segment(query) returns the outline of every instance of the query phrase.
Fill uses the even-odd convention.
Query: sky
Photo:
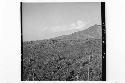
[[[23,37],[23,41],[41,40],[56,37],[61,35],[70,34],[70,33],[86,29],[96,24],[100,25],[101,23],[101,3],[99,2],[74,2],[50,3],[29,3],[23,2],[22,5],[22,23]]]

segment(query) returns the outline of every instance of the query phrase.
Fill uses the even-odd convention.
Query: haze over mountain
[[[59,39],[88,39],[86,38],[90,39],[89,38],[101,39],[102,35],[102,29],[101,25],[99,25],[95,24],[95,25],[88,28],[84,30],[80,31],[79,30],[75,32],[71,33],[73,34],[67,35],[66,35],[58,37],[57,38],[57,39],[61,38]]]
[[[72,40],[76,39],[80,39],[84,40],[88,38],[89,39],[90,38],[101,39],[102,35],[102,29],[101,25],[98,25],[96,24],[88,28],[84,29],[82,28],[78,29],[74,29],[66,31],[62,31],[53,33],[54,36],[50,38],[43,39],[43,40],[56,39],[63,39],[65,40],[70,39],[74,39]],[[58,36],[55,36],[56,35]]]

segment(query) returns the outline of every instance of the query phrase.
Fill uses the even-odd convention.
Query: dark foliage
[[[34,81],[32,80],[39,81],[57,81],[61,80],[62,81],[67,80],[65,81],[81,80],[88,81],[86,80],[95,81],[100,81],[102,77],[102,41],[101,39],[89,38],[87,39],[82,40],[78,39],[71,39],[67,40],[61,39],[54,39],[37,41],[23,42],[23,52],[22,57],[23,55],[22,63],[23,61],[22,67],[23,81]]]

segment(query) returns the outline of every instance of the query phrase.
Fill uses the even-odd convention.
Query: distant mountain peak
[[[73,33],[69,35],[65,35],[57,37],[55,38],[58,39],[84,39],[91,38],[100,39],[102,36],[102,29],[101,25],[98,25],[96,24],[84,30],[78,31]]]

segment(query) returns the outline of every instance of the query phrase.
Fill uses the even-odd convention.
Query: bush
[[[28,42],[24,42],[23,44],[22,65],[22,70],[23,78],[22,78],[25,82],[26,80],[33,81],[31,80],[39,81],[37,80],[41,81],[60,80],[64,80],[68,81],[77,80],[101,80],[102,74],[101,76],[102,70],[101,72],[102,66],[101,67],[102,63],[101,55],[102,51],[101,47],[101,39],[88,39],[83,42],[82,40],[77,41],[75,40],[70,40],[64,41],[60,39],[61,40],[51,39],[53,40],[36,41]]]

